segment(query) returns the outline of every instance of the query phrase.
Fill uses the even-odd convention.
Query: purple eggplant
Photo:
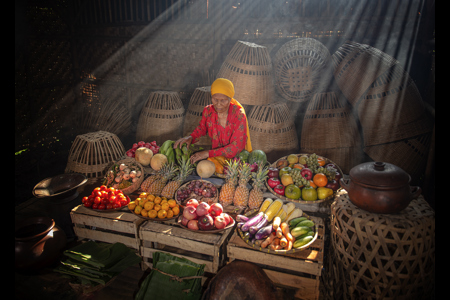
[[[264,215],[260,222],[256,225],[252,226],[249,228],[249,232],[252,234],[256,234],[257,231],[261,228],[265,226],[268,222],[268,218],[266,214],[264,214]]]
[[[255,235],[255,238],[258,239],[258,240],[267,238],[271,233],[273,229],[272,224],[270,224],[266,226],[259,229]]]
[[[243,215],[239,215],[239,213],[236,217],[236,221],[239,222],[246,222],[250,219],[249,218]]]
[[[245,232],[248,231],[251,226],[255,226],[256,225],[262,220],[264,216],[264,212],[260,212],[253,217],[248,220],[241,228],[241,230]]]

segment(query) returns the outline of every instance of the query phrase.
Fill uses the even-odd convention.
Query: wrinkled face
[[[212,103],[217,113],[227,113],[230,104],[231,98],[223,94],[217,93],[212,96]]]

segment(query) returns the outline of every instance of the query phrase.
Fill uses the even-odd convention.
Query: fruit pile
[[[186,185],[177,190],[177,200],[183,203],[187,199],[194,198],[211,204],[214,199],[218,193],[217,187],[212,183],[201,180],[193,180]]]
[[[130,149],[126,151],[126,155],[129,157],[135,157],[135,153],[138,148],[143,147],[147,148],[151,150],[153,154],[157,154],[158,153],[160,148],[157,144],[156,141],[149,142],[139,141],[138,143],[134,143],[131,149]]]
[[[342,176],[338,170],[337,166],[331,163],[326,164],[325,159],[314,153],[309,155],[305,154],[299,156],[295,154],[288,155],[285,159],[279,159],[274,167],[269,168],[267,184],[271,187],[276,194],[295,200],[302,200],[309,201],[322,200],[327,198],[340,188],[339,180]]]
[[[108,187],[103,185],[95,188],[90,195],[82,198],[82,204],[86,207],[94,209],[105,210],[117,209],[123,207],[129,203],[129,198],[123,194],[123,193],[120,189],[116,189],[112,187]]]
[[[235,223],[231,216],[223,212],[223,208],[221,204],[217,203],[213,203],[212,206],[205,202],[200,202],[195,199],[191,199],[187,201],[181,220],[181,224],[187,227],[192,230],[200,230],[204,231],[224,229],[227,225]]]
[[[128,209],[136,214],[147,218],[158,219],[162,219],[171,218],[179,215],[180,211],[180,207],[177,202],[173,199],[168,199],[165,197],[161,197],[146,193],[147,192],[142,192],[135,200],[128,203]]]
[[[315,223],[311,220],[304,216],[302,210],[298,208],[291,202],[284,204],[280,199],[274,200],[267,198],[261,206],[258,213],[254,216],[250,218],[244,215],[237,215],[236,219],[238,222],[237,227],[239,228],[241,237],[247,242],[252,243],[255,247],[266,248],[272,250],[285,250],[287,251],[304,246],[309,243],[314,239],[315,231],[314,232]]]
[[[114,164],[107,172],[103,180],[103,184],[108,187],[112,187],[118,189],[124,189],[130,186],[134,183],[138,181],[144,175],[140,168],[137,164],[132,162],[133,163],[128,163]]]

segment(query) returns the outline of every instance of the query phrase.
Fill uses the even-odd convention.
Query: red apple
[[[192,206],[186,206],[183,212],[183,216],[187,219],[190,220],[197,219],[196,208]]]
[[[219,216],[221,216],[225,219],[226,223],[227,226],[229,224],[233,222],[232,221],[231,215],[230,217],[227,213],[223,213]]]
[[[226,225],[227,225],[225,220],[223,216],[220,215],[216,217],[214,221],[214,224],[217,229],[222,229],[226,227]]]
[[[271,178],[275,178],[273,177],[278,178],[279,176],[279,172],[278,168],[274,167],[270,167],[268,173],[268,177]]]
[[[220,215],[223,211],[223,208],[221,204],[219,203],[215,203],[210,206],[209,214],[210,213],[212,217],[216,217]]]
[[[198,220],[190,220],[187,225],[188,228],[192,230],[199,230],[198,224]]]
[[[181,223],[182,225],[187,226],[187,225],[190,220],[185,218],[186,217],[182,216]]]
[[[198,217],[203,216],[209,213],[210,205],[206,202],[202,202],[197,206],[196,211]]]
[[[325,187],[332,189],[333,191],[337,191],[340,187],[340,185],[338,181],[334,180],[330,180],[330,182],[329,180]]]
[[[189,199],[186,204],[186,207],[191,206],[195,208],[197,208],[197,207],[199,204],[198,200],[194,199]]]
[[[282,184],[281,183],[279,179],[275,177],[271,178],[268,179],[268,184],[272,189],[278,185]]]
[[[214,225],[214,219],[208,214],[206,214],[199,218],[198,223],[198,228],[201,230],[209,230],[213,229]]]
[[[284,189],[285,189],[283,185],[281,184],[278,185],[274,187],[274,191],[278,194],[284,196],[285,192]]]

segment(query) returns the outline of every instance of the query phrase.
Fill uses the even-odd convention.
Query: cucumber
[[[304,220],[309,220],[305,217],[298,217],[290,220],[288,225],[291,227],[295,227],[298,223]]]
[[[304,234],[297,237],[296,240],[301,239],[307,236],[311,236],[314,237],[315,233],[313,230],[310,230],[310,231]]]
[[[308,233],[311,229],[309,227],[303,226],[298,226],[291,230],[291,232],[290,232],[293,237],[296,238],[304,234]]]
[[[293,245],[293,248],[298,248],[303,246],[307,244],[314,239],[313,238],[312,236],[306,236],[302,238],[295,241]]]
[[[298,223],[297,223],[296,227],[299,226],[314,227],[315,225],[316,224],[312,221],[308,219],[306,220],[304,220]]]

